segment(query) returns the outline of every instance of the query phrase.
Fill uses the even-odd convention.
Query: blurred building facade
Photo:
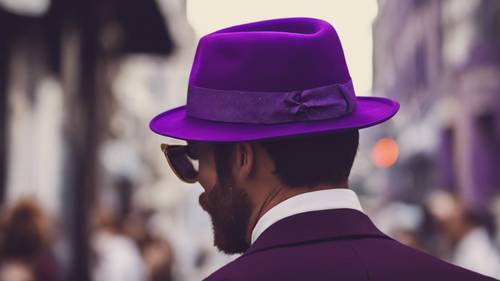
[[[197,204],[202,187],[182,185],[170,170],[160,149],[160,143],[176,141],[152,133],[148,128],[148,122],[158,112],[185,104],[188,77],[196,45],[195,34],[187,20],[185,0],[107,1],[22,0],[18,2],[0,0],[0,207],[7,206],[26,196],[35,197],[58,222],[56,250],[62,267],[61,280],[87,280],[113,272],[128,273],[114,265],[131,266],[121,262],[135,253],[129,239],[122,230],[128,223],[130,215],[148,213],[143,229],[155,243],[168,243],[172,250],[173,280],[200,280],[232,258],[217,252],[213,246],[210,218]],[[159,247],[141,247],[144,260],[156,255],[151,249],[161,252]],[[123,245],[124,254],[104,255],[112,245]],[[101,222],[107,216],[113,227]],[[117,260],[102,265],[110,257]]]
[[[58,234],[61,242],[62,270],[61,279],[66,280],[89,280],[92,260],[89,247],[90,211],[95,206],[96,198],[106,179],[99,161],[100,149],[105,140],[110,137],[109,121],[114,112],[111,84],[115,65],[126,56],[140,54],[156,55],[166,57],[172,53],[173,43],[166,21],[156,1],[151,0],[138,3],[134,1],[83,1],[37,0],[5,1],[1,0],[0,5],[0,102],[1,109],[0,128],[0,194],[2,207],[26,196],[35,197],[59,222]]]
[[[500,177],[498,171],[500,164],[500,78],[500,2],[493,0],[411,0],[405,1],[379,0],[379,13],[374,23],[374,93],[394,98],[401,103],[401,110],[394,122],[397,142],[402,143],[399,168],[389,175],[395,190],[402,185],[410,186],[408,190],[419,197],[436,188],[459,194],[473,208],[484,208],[492,197],[500,193]]]

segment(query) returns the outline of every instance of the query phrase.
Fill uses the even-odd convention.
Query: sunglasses
[[[191,145],[169,145],[165,143],[161,144],[161,148],[166,158],[169,165],[173,171],[176,176],[181,180],[188,183],[194,183],[198,181],[198,156],[195,151]]]

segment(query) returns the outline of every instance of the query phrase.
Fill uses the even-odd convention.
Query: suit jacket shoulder
[[[351,209],[335,209],[303,213],[286,218],[269,227],[243,255],[220,269],[208,277],[205,281],[269,281],[283,280],[322,281],[331,280],[354,281],[368,280],[373,281],[403,280],[408,281],[424,281],[442,280],[469,281],[496,280],[459,267],[438,259],[421,251],[411,248],[396,241],[379,231],[365,214]]]

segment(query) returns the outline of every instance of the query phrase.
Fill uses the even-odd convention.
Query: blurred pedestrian
[[[172,249],[170,245],[165,239],[152,239],[147,242],[143,250],[143,255],[148,276],[148,281],[172,281],[173,279],[172,271],[173,259],[173,254]]]
[[[49,219],[40,205],[33,199],[22,199],[6,210],[1,223],[1,254],[0,281],[55,281],[58,277],[58,267],[54,256],[51,249],[53,240],[52,223]]]
[[[105,208],[99,208],[93,213],[94,229],[92,235],[92,247],[95,254],[95,260],[92,272],[94,281],[146,281],[146,275],[144,263],[139,249],[134,240],[128,237],[123,233],[122,224],[113,210]]]
[[[154,215],[153,211],[141,210],[131,210],[130,214],[125,219],[123,223],[123,233],[128,237],[133,240],[141,252],[146,275],[148,281],[173,281],[173,264],[174,258],[173,251],[169,242],[165,239],[159,237],[151,233],[151,230],[148,224],[152,215]]]
[[[443,192],[437,192],[432,194],[429,201],[431,213],[444,240],[449,249],[447,254],[450,261],[455,264],[481,273],[493,277],[500,278],[500,255],[491,236],[486,227],[481,222],[481,216],[476,212],[468,207],[463,200],[451,194]]]

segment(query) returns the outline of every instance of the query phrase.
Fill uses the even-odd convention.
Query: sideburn
[[[251,213],[251,205],[249,197],[243,188],[236,186],[231,171],[231,158],[234,144],[212,144],[216,166],[217,182],[211,192],[207,194],[206,202],[207,204],[207,212],[210,214],[214,231],[214,243],[217,248],[226,253],[230,254],[246,252],[250,245],[246,239],[246,235]]]

